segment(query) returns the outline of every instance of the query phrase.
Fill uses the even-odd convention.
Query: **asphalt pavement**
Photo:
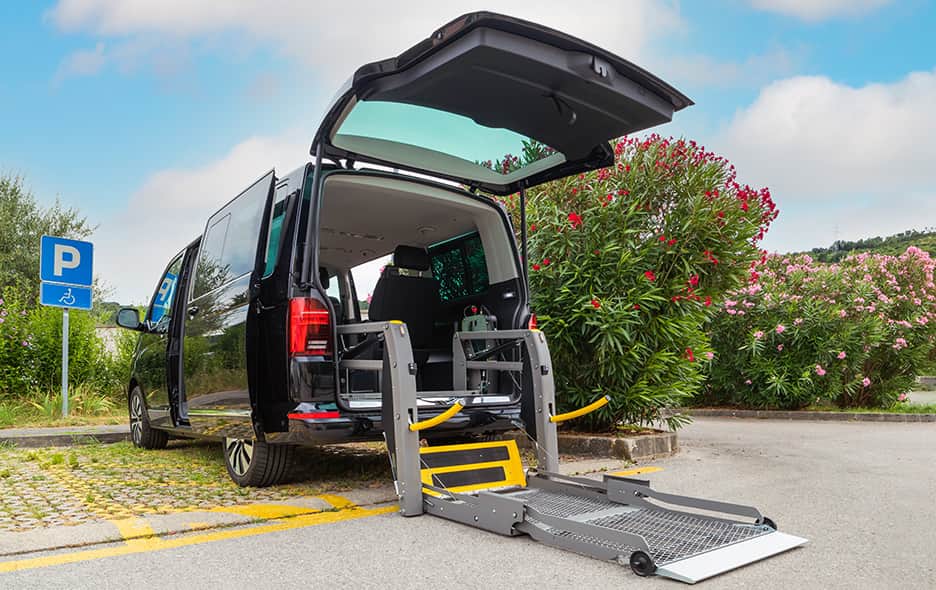
[[[748,420],[730,419],[700,419],[680,433],[680,454],[673,458],[652,462],[663,469],[648,476],[656,489],[754,505],[777,522],[780,529],[810,539],[810,545],[701,583],[706,588],[936,588],[936,460],[936,424],[855,423]],[[628,568],[582,557],[538,544],[528,539],[501,537],[429,516],[405,519],[395,514],[375,512],[374,516],[303,526],[253,536],[222,536],[182,546],[141,546],[137,552],[30,569],[0,575],[0,588],[274,588],[494,588],[678,588],[682,584],[664,579],[635,577]],[[50,564],[67,551],[48,555]]]

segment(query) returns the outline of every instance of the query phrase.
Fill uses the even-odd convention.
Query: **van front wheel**
[[[232,480],[240,486],[245,487],[263,487],[278,484],[288,476],[292,466],[294,454],[294,447],[290,445],[275,445],[264,442],[246,439],[226,438],[224,442],[224,457],[227,470]]]
[[[129,400],[130,430],[132,443],[137,447],[147,449],[162,449],[166,447],[168,442],[168,433],[151,427],[142,390],[137,385],[131,392]]]

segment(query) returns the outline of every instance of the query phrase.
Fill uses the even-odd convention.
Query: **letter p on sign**
[[[64,269],[74,269],[80,266],[81,256],[79,250],[72,246],[59,243],[54,244],[53,275],[57,277],[62,278]]]
[[[92,285],[93,277],[93,245],[89,242],[50,236],[42,236],[41,243],[41,254],[40,277],[43,282],[65,285],[88,287]]]

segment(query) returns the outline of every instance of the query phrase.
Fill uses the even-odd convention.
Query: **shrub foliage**
[[[703,361],[711,350],[704,327],[721,293],[747,283],[750,265],[762,256],[756,245],[778,213],[768,191],[738,184],[732,164],[692,142],[653,135],[646,139],[626,138],[615,143],[615,166],[534,188],[528,194],[529,267],[533,309],[549,339],[561,409],[578,408],[605,394],[611,394],[612,402],[577,425],[597,429],[612,429],[621,422],[648,424],[665,417],[662,409],[680,405],[699,390],[704,380]],[[503,200],[518,223],[518,198],[514,195]],[[520,162],[508,155],[494,166],[509,168]],[[668,416],[670,427],[683,423],[680,416]],[[539,150],[529,146],[523,157],[534,157]]]
[[[712,325],[712,343],[715,350],[709,390],[703,402],[765,408],[799,409],[815,402],[831,402],[842,407],[890,407],[911,387],[919,370],[933,351],[936,332],[936,287],[933,275],[936,263],[927,252],[911,246],[900,257],[864,253],[848,257],[837,264],[818,264],[809,255],[767,257],[757,270],[761,281],[730,294]]]

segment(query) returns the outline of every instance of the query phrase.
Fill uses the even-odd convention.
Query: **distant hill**
[[[902,253],[910,246],[916,246],[936,257],[936,228],[926,228],[922,231],[911,230],[885,237],[876,237],[853,241],[837,240],[829,248],[814,248],[807,253],[816,260],[822,262],[837,262],[851,254],[868,251],[881,254],[898,255]]]

